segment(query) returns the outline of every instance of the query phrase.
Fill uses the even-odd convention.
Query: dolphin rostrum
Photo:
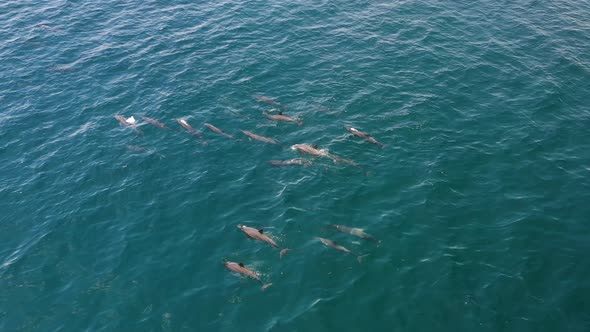
[[[265,116],[270,120],[287,122],[291,122],[296,123],[300,126],[303,125],[303,122],[291,117],[284,115],[283,114],[283,113],[279,111],[278,114],[272,114],[264,113]]]
[[[364,230],[359,228],[354,228],[342,225],[332,224],[329,226],[343,233],[350,234],[357,237],[367,240],[373,241],[377,243],[378,245],[382,242],[381,241],[370,235],[364,232]]]
[[[175,120],[181,125],[181,126],[187,130],[196,137],[202,141],[203,141],[203,144],[207,144],[206,140],[204,139],[200,133],[191,126],[188,123],[185,119],[179,118]]]
[[[269,163],[274,166],[289,166],[298,165],[306,167],[310,165],[311,163],[312,162],[301,158],[296,158],[298,159],[282,160],[270,160]]]
[[[262,289],[263,291],[267,288],[272,285],[272,283],[264,284],[260,278],[257,273],[245,267],[243,263],[228,262],[224,262],[225,267],[230,271],[238,273],[256,280],[262,284]]]
[[[264,233],[263,229],[257,229],[243,225],[236,226],[245,233],[249,238],[263,242],[265,242],[276,248],[281,248],[274,240]],[[291,249],[285,248],[280,251],[280,257],[287,253]]]
[[[371,143],[379,146],[383,148],[384,146],[385,145],[380,142],[379,142],[370,135],[355,128],[349,126],[345,126],[345,129],[352,133],[353,135],[366,140],[367,141]]]
[[[156,119],[144,116],[142,116],[142,119],[146,122],[158,128],[163,129],[167,129],[167,126],[163,123]]]
[[[235,139],[236,138],[231,135],[226,133],[220,129],[213,125],[209,123],[204,123],[205,126],[213,132],[231,139]]]
[[[244,134],[253,139],[256,140],[267,143],[272,144],[277,144],[280,143],[276,140],[272,138],[266,137],[259,135],[247,130],[241,130]]]
[[[357,261],[362,264],[362,257],[367,256],[365,255],[358,255],[353,253],[353,252],[331,240],[319,237],[315,238],[319,240],[325,245],[325,246],[330,247],[335,249],[352,255],[357,257]]]
[[[122,116],[118,115],[113,116],[120,122],[120,124],[124,126],[132,129],[138,134],[143,137],[143,132],[136,127],[136,119],[132,116],[126,119]]]

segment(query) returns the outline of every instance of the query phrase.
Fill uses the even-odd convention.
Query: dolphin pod
[[[325,149],[320,148],[314,144],[301,143],[289,146],[291,150],[303,155],[307,155],[313,157],[329,159],[335,163],[346,163],[358,167],[354,161],[342,158]],[[250,239],[262,242],[280,250],[278,257],[282,258],[290,249],[281,246],[263,230],[238,224],[239,229]],[[227,261],[222,264],[230,271],[255,280],[261,284],[264,292],[273,283],[264,283],[257,272],[240,263]],[[362,228],[358,228],[335,224],[327,225],[340,232],[366,240],[376,242],[378,246],[382,241],[365,232]],[[366,255],[361,255],[329,239],[321,237],[314,237],[325,246],[349,255],[355,256],[360,264]],[[302,166],[306,167],[312,164],[312,159],[296,158],[295,159],[269,160],[268,163],[273,166]],[[378,141],[369,134],[350,126],[343,126],[351,134],[383,148],[384,144]],[[277,109],[278,114],[263,113],[268,120],[291,123],[304,124],[298,119],[284,114]],[[207,145],[207,141],[199,131],[189,124],[185,118],[174,119],[179,125]],[[138,124],[133,116],[127,118],[121,115],[114,115],[120,124],[135,131],[142,136],[144,134],[137,128]],[[273,138],[260,135],[248,130],[240,131],[251,139],[270,144],[279,144],[279,141]],[[236,141],[234,136],[207,122],[201,124],[211,132]],[[252,96],[258,101],[279,107],[286,111],[286,106],[272,98],[264,96]],[[145,116],[140,116],[144,122],[160,129],[168,129],[167,125],[159,120]],[[128,145],[128,149],[139,152],[149,151],[140,145]]]

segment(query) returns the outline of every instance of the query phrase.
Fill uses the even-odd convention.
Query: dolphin
[[[303,125],[303,122],[291,117],[285,115],[284,116],[282,112],[278,112],[278,114],[272,114],[264,113],[266,117],[270,120],[287,122],[291,122],[296,123],[300,126]]]
[[[302,144],[296,144],[291,146],[291,150],[296,151],[302,154],[307,154],[315,156],[322,157],[331,158],[331,156],[327,149],[318,149],[318,145]]]
[[[147,150],[147,148],[138,145],[134,145],[128,144],[125,146],[130,150],[136,152],[146,152]]]
[[[118,115],[113,116],[120,122],[120,124],[124,126],[132,129],[138,134],[143,137],[143,132],[136,127],[136,121],[134,117],[132,116],[126,119],[122,116]]]
[[[378,246],[381,242],[381,241],[370,235],[364,232],[364,230],[359,228],[354,228],[342,225],[332,224],[329,226],[343,233],[350,234],[366,240],[374,241],[375,242],[376,242]]]
[[[362,258],[366,256],[367,255],[358,255],[353,253],[353,252],[331,240],[319,237],[316,237],[316,239],[320,240],[325,246],[330,247],[335,249],[352,255],[357,257],[357,261],[362,264]]]
[[[267,143],[272,144],[278,144],[279,142],[277,140],[270,138],[258,135],[250,131],[245,130],[241,130],[244,134],[253,139],[256,140]]]
[[[160,153],[153,151],[155,150],[150,150],[142,146],[129,144],[125,146],[130,150],[136,152],[144,152],[158,156],[160,158],[164,158],[165,156]]]
[[[46,30],[58,33],[62,33],[63,31],[60,29],[53,27],[50,26],[45,24],[42,24],[38,25],[38,27],[44,30]]]
[[[345,129],[352,133],[353,135],[361,138],[366,140],[371,143],[380,146],[382,149],[385,145],[383,144],[372,137],[371,135],[349,126],[345,126]]]
[[[163,123],[156,119],[144,116],[142,116],[142,119],[146,122],[158,128],[163,129],[167,129],[167,126]]]
[[[300,165],[306,167],[310,165],[312,161],[303,160],[305,159],[297,158],[299,159],[281,160],[270,160],[269,163],[274,166],[287,166]]]
[[[341,158],[330,153],[325,149],[318,149],[318,145],[302,144],[296,144],[289,147],[293,150],[298,152],[302,154],[307,154],[319,157],[329,158],[335,163],[342,162],[347,163],[353,165],[357,164],[353,161]]]
[[[225,267],[230,271],[238,273],[256,280],[262,284],[262,291],[263,291],[267,288],[272,285],[272,283],[264,284],[260,278],[257,273],[245,267],[243,263],[228,262],[224,262]]]
[[[261,102],[272,105],[278,106],[283,108],[287,108],[284,105],[278,102],[272,98],[266,96],[258,95],[253,95],[253,98]]]
[[[249,238],[260,241],[265,242],[276,248],[281,248],[274,240],[264,233],[263,229],[257,229],[243,225],[236,226],[245,233]],[[280,251],[280,258],[289,251],[292,249],[285,248]]]
[[[188,123],[185,119],[179,118],[175,120],[181,125],[181,126],[187,130],[196,137],[202,141],[204,145],[207,145],[207,143],[200,133],[191,126]]]
[[[220,129],[213,125],[208,123],[204,123],[205,126],[213,132],[214,132],[221,135],[231,139],[235,139],[236,138],[231,135],[226,133]]]

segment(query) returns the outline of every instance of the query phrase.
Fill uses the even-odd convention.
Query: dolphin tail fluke
[[[365,255],[361,255],[357,256],[357,260],[359,263],[360,265],[362,262],[363,257],[365,257],[369,255],[367,254]]]
[[[304,124],[303,121],[297,121],[297,123],[300,127],[301,126]]]
[[[280,258],[282,259],[283,256],[288,252],[292,250],[293,249],[286,248],[284,250],[283,248],[280,252]]]
[[[264,284],[261,289],[263,290],[261,291],[264,291],[273,284],[271,283],[267,283],[269,284]]]

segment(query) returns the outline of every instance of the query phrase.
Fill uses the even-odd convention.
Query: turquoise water
[[[584,1],[340,1],[21,1],[0,2],[0,331],[590,331],[589,201],[590,197],[590,5]],[[316,158],[309,167],[272,167],[267,160],[298,158],[288,147],[300,143],[316,144],[336,155],[356,161],[358,167]],[[278,249],[250,240],[236,228],[239,223],[263,229],[291,252],[279,260]],[[270,96],[286,106],[285,114],[302,119],[305,125],[271,122],[262,115],[274,107],[256,100],[253,95]],[[222,261],[242,262],[274,284],[263,293],[257,282],[227,272]],[[383,241],[380,246],[327,228],[330,223],[359,227]],[[360,265],[354,257],[323,246],[315,237],[329,238],[366,257]],[[344,125],[356,126],[387,145],[382,149],[345,132]],[[143,137],[117,123],[115,114],[137,117]],[[249,140],[239,130],[249,130],[281,141],[280,146]],[[173,121],[183,117],[203,134],[206,146]],[[243,140],[234,142],[205,129],[206,121]],[[164,130],[142,123],[141,114],[162,120],[170,129]]]

